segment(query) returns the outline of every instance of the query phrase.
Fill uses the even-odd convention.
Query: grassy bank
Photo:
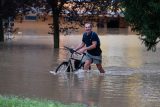
[[[14,96],[10,97],[0,96],[0,107],[85,107],[84,105],[80,104],[74,104],[66,105],[59,102],[54,101],[42,100],[32,99],[26,98],[12,97]]]

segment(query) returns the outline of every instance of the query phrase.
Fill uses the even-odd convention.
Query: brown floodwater
[[[103,76],[100,76],[94,64],[90,73],[67,74],[63,74],[55,75],[49,73],[50,70],[55,70],[59,63],[67,59],[68,53],[63,48],[64,44],[70,47],[73,47],[78,44],[81,40],[81,35],[60,36],[60,49],[53,49],[52,36],[27,36],[21,35],[15,36],[14,40],[9,40],[4,43],[0,45],[0,95],[14,95],[24,97],[37,98],[42,99],[46,99],[58,101],[68,104],[69,103],[82,103],[90,107],[96,106],[99,107],[160,107],[160,47],[158,46],[156,52],[147,52],[145,47],[141,43],[141,42],[136,35],[120,34],[112,34],[104,35],[100,35],[101,42],[101,46],[103,53],[103,66],[107,73]]]

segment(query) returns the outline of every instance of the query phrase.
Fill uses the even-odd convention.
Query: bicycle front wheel
[[[69,63],[67,62],[62,62],[57,68],[55,72],[58,73],[63,73],[71,71],[70,70]]]

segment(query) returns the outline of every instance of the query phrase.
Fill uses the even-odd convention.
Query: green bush
[[[136,31],[140,36],[140,38],[147,48],[148,50],[152,50],[154,51],[156,50],[156,46],[157,44],[160,40],[160,19],[159,21],[160,15],[160,1],[158,0],[125,0],[123,3],[125,17],[127,21],[130,25],[132,28],[132,30]]]

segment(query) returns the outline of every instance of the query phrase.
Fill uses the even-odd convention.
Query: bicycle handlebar
[[[82,55],[82,54],[76,51],[72,48],[70,48],[66,46],[63,47],[67,49],[71,52],[69,53],[73,53],[71,54],[75,53],[81,55]],[[83,55],[86,55],[86,53],[83,53]]]

